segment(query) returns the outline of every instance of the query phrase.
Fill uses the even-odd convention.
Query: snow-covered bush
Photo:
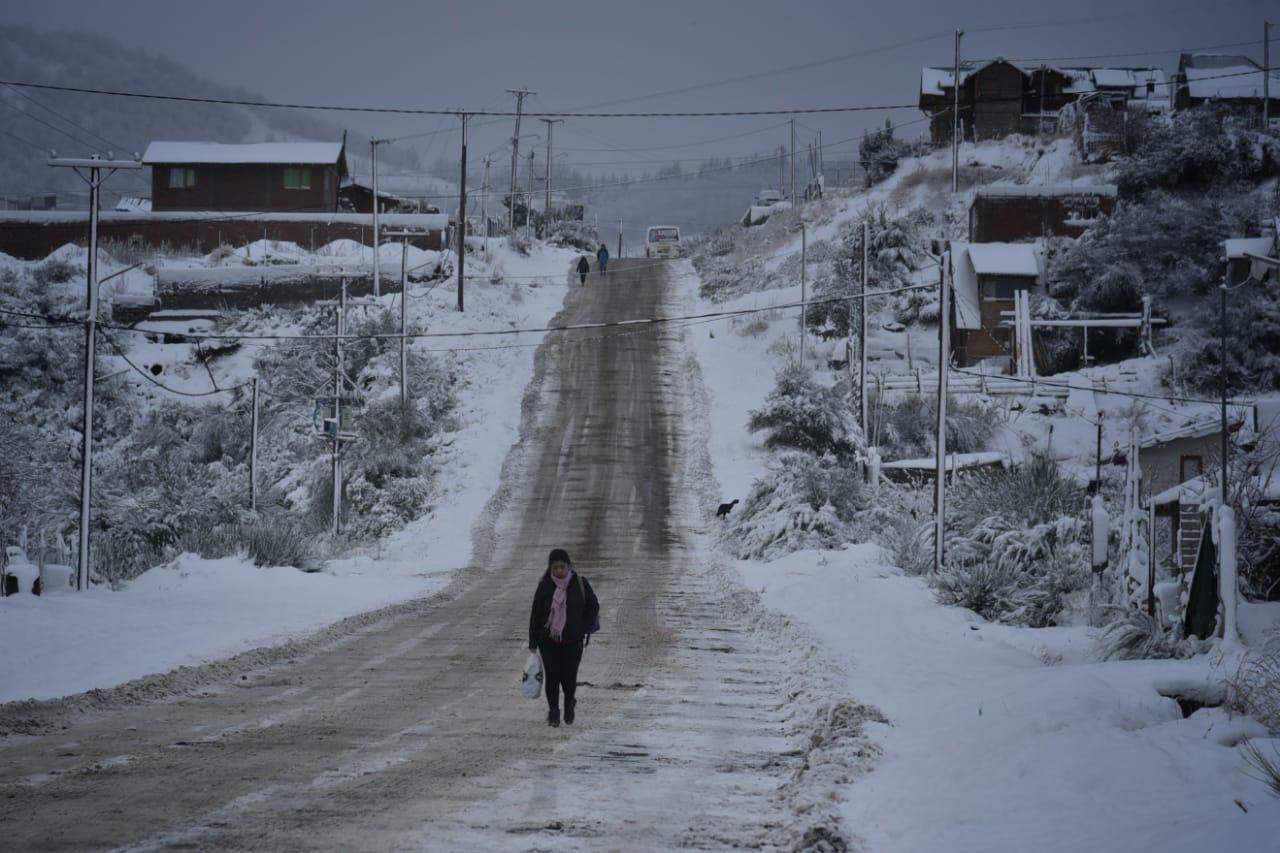
[[[944,604],[968,608],[987,620],[998,620],[1022,607],[1023,595],[1017,571],[1010,567],[983,561],[951,563],[947,569],[931,579],[938,600]]]
[[[563,221],[553,224],[548,241],[555,246],[575,249],[593,254],[601,242],[597,228],[588,223],[580,221]]]
[[[1280,290],[1273,284],[1261,285],[1254,283],[1231,291],[1227,303],[1227,383],[1235,391],[1280,389]],[[1221,349],[1220,314],[1218,310],[1198,312],[1192,320],[1192,331],[1184,335],[1179,347],[1178,378],[1192,388],[1203,391],[1218,391],[1221,379]]]
[[[727,528],[726,544],[739,559],[769,559],[791,551],[809,548],[835,548],[848,541],[848,525],[864,504],[863,488],[855,467],[830,456],[820,457],[792,451],[779,454],[770,464],[767,475],[757,481]]]
[[[1169,122],[1150,122],[1145,142],[1131,155],[1119,158],[1116,177],[1120,191],[1127,195],[1141,194],[1157,189],[1201,189],[1233,181],[1257,181],[1275,173],[1280,161],[1280,147],[1274,137],[1245,128],[1227,112],[1211,105],[1178,112]]]
[[[926,243],[924,234],[935,218],[928,211],[916,209],[902,216],[892,214],[885,205],[874,205],[855,221],[847,226],[832,265],[831,274],[819,276],[814,283],[814,296],[820,300],[856,296],[861,290],[863,223],[869,228],[868,269],[869,288],[873,290],[895,289],[915,283],[914,273],[930,261],[923,248]],[[850,319],[857,316],[856,304],[841,301],[813,306],[807,314],[808,323],[814,328],[831,327],[841,335],[848,334]],[[908,297],[881,297],[896,300],[903,305],[910,303],[922,306],[926,302]]]
[[[928,149],[922,144],[916,144],[896,139],[891,121],[886,119],[884,130],[868,133],[859,144],[859,160],[865,172],[865,180],[868,187],[876,185],[894,173],[901,158],[921,153]]]
[[[1139,309],[1143,294],[1169,299],[1209,293],[1222,279],[1222,240],[1258,229],[1267,210],[1258,208],[1255,202],[1219,192],[1187,197],[1156,191],[1136,200],[1122,200],[1111,217],[1102,217],[1074,243],[1056,245],[1046,260],[1050,295],[1079,309],[1106,311],[1133,311]]]
[[[838,456],[850,454],[861,445],[862,439],[852,415],[847,383],[841,383],[832,388],[824,387],[817,382],[806,367],[796,364],[789,364],[779,371],[775,388],[769,393],[762,408],[751,412],[748,427],[751,432],[766,431],[765,445],[771,448],[793,448],[817,455],[832,453]]]
[[[1239,745],[1246,762],[1254,772],[1254,776],[1266,786],[1269,792],[1273,797],[1280,798],[1280,749],[1274,744],[1267,750],[1248,739]]]
[[[884,549],[891,562],[910,575],[923,575],[932,569],[934,554],[934,531],[932,493],[928,490],[883,484],[873,506],[858,514],[855,523],[856,538],[861,541],[872,541]]]
[[[1107,608],[1113,616],[1098,638],[1097,649],[1100,660],[1170,659],[1191,657],[1201,649],[1201,644],[1193,638],[1184,638],[1179,626],[1165,626],[1142,609],[1114,605]]]
[[[1236,671],[1228,681],[1227,703],[1233,710],[1253,716],[1274,734],[1280,735],[1280,637],[1276,637],[1259,650],[1250,653],[1244,657]]]
[[[934,396],[914,394],[891,396],[872,393],[868,400],[870,443],[881,448],[881,457],[891,460],[923,457],[935,453],[937,402]],[[1000,422],[1000,411],[978,399],[950,397],[948,401],[947,446],[950,453],[969,453],[985,450]]]
[[[31,269],[32,278],[38,287],[43,288],[50,284],[61,284],[70,281],[75,277],[84,275],[84,269],[65,260],[51,259]]]

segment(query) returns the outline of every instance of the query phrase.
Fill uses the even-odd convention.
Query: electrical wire
[[[159,381],[147,371],[136,364],[127,356],[123,349],[105,329],[105,324],[99,324],[99,328],[103,330],[103,337],[127,365],[149,382],[165,391],[176,395],[193,398],[207,397],[222,393],[232,392],[247,386],[252,383],[244,383],[226,388],[219,388],[214,380],[214,389],[202,392],[191,392],[172,388]],[[210,376],[212,382],[212,372]]]

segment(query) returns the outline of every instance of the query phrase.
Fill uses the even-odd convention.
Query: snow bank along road
[[[857,740],[859,709],[849,704],[828,705],[815,715],[797,710],[810,688],[797,682],[797,647],[786,624],[765,615],[694,551],[703,512],[695,485],[706,449],[692,446],[699,380],[686,366],[680,327],[554,333],[538,351],[535,375],[526,398],[521,438],[506,463],[502,487],[475,533],[478,559],[440,595],[398,608],[273,666],[244,671],[196,694],[72,715],[43,709],[35,735],[12,734],[0,742],[0,836],[6,849],[426,849],[768,847],[835,839],[830,797],[805,788],[841,736]],[[545,704],[518,697],[531,596],[549,548],[565,546],[601,595],[603,630],[584,655],[578,725],[552,730],[545,725]],[[661,264],[623,261],[607,280],[596,275],[571,291],[558,321],[572,323],[674,314],[670,280]]]

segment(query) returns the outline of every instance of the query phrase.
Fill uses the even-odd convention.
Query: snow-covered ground
[[[471,529],[498,484],[503,460],[518,434],[522,396],[533,370],[532,352],[542,333],[490,338],[422,338],[413,346],[451,360],[460,380],[457,433],[444,435],[434,461],[440,470],[431,513],[380,542],[324,564],[321,571],[307,574],[292,568],[258,568],[245,559],[205,560],[189,554],[150,570],[118,591],[97,588],[87,593],[0,598],[0,700],[45,699],[119,684],[142,676],[210,661],[306,634],[346,617],[430,593],[442,588],[453,571],[471,562]],[[410,289],[410,317],[434,333],[478,329],[538,328],[547,325],[563,303],[568,268],[577,255],[569,250],[538,248],[526,258],[493,241],[489,257],[469,257],[465,313],[456,312],[456,278]],[[189,358],[191,345],[148,343],[137,337],[129,356],[145,364],[165,363],[164,383],[172,388],[207,391],[211,377]],[[214,375],[221,388],[234,385],[251,375],[252,357],[241,352],[215,362]],[[140,394],[161,400],[167,394],[127,372]],[[83,251],[68,247],[57,254],[61,259],[83,263]],[[397,295],[381,300],[398,311]],[[399,272],[399,249],[395,248],[394,274]],[[506,276],[499,284],[490,281],[495,273]]]
[[[857,776],[840,792],[847,829],[877,851],[1272,850],[1280,833],[1280,804],[1251,772],[1236,746],[1246,737],[1267,738],[1263,725],[1212,706],[1185,717],[1173,696],[1210,698],[1215,705],[1238,659],[1216,652],[1185,661],[1098,662],[1094,629],[1083,626],[1034,629],[989,623],[968,610],[940,605],[923,578],[906,576],[873,544],[832,551],[801,551],[770,561],[734,561],[741,581],[818,641],[843,669],[847,694],[884,712],[890,724],[868,724],[884,754],[869,774]],[[771,376],[794,353],[800,312],[794,308],[695,326],[687,333],[708,393],[708,447],[723,500],[744,499],[771,457],[760,436],[746,432],[747,419],[773,387]],[[1156,360],[1137,359],[1072,375],[1073,394],[1057,415],[1016,414],[995,441],[1017,459],[1033,446],[1061,461],[1092,456],[1093,420],[1103,412],[1122,425],[1130,399],[1093,392],[1094,386],[1159,394]],[[829,198],[810,209],[809,241],[832,239],[871,203],[888,203],[900,209],[928,205],[926,176],[943,164],[935,154],[912,163],[872,192]],[[991,145],[965,150],[979,165],[1000,166],[1038,184],[1098,178],[1079,174],[1057,147],[1016,164],[1014,146]],[[716,303],[699,298],[692,264],[681,271],[694,282],[686,288],[688,313],[765,307],[799,300],[799,286],[749,292]],[[874,307],[869,349],[877,370],[905,371],[904,332],[886,330]],[[800,248],[798,234],[764,238],[765,269],[778,269]],[[1150,431],[1199,413],[1199,404],[1163,403],[1145,415]],[[915,359],[936,362],[936,338],[916,329]],[[1257,641],[1275,614],[1253,606],[1247,640]]]

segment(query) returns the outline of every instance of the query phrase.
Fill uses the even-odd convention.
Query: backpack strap
[[[584,607],[586,603],[585,588],[583,578],[580,573],[575,573],[583,601]]]

